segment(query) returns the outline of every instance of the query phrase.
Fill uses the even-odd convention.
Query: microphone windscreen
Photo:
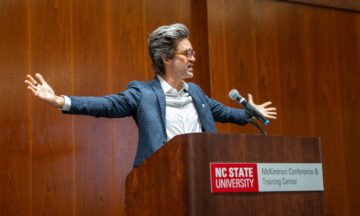
[[[235,100],[236,100],[236,98],[240,96],[238,91],[236,89],[232,89],[229,93],[229,95],[230,99]]]

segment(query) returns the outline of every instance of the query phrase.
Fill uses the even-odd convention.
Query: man
[[[195,53],[188,38],[189,34],[187,27],[181,24],[175,24],[168,26],[162,26],[152,32],[148,40],[149,51],[156,77],[151,81],[146,82],[134,81],[128,85],[128,89],[123,92],[102,97],[94,97],[58,96],[39,73],[35,75],[38,80],[27,74],[26,86],[34,95],[53,106],[62,109],[64,113],[89,115],[97,117],[119,117],[132,116],[138,127],[139,141],[134,166],[137,166],[174,136],[179,134],[197,132],[216,132],[215,121],[236,123],[242,125],[248,123],[251,117],[243,110],[228,107],[206,96],[202,90],[194,83],[185,83],[184,79],[193,78],[193,65],[195,61]],[[251,95],[249,95],[249,102],[257,108],[266,118],[276,119],[276,108],[268,107],[272,102],[268,102],[260,105],[254,105]]]

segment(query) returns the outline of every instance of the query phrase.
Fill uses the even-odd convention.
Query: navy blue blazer
[[[135,168],[167,142],[166,125],[165,115],[166,107],[165,95],[159,81],[156,77],[154,80],[146,82],[138,81],[129,82],[128,89],[122,92],[102,97],[82,97],[70,96],[71,102],[71,109],[63,113],[89,115],[99,117],[117,118],[119,117],[132,116],[138,127],[138,145],[134,164]],[[215,121],[221,122],[241,124],[242,125],[248,123],[249,119],[243,109],[236,109],[228,107],[217,101],[206,96],[199,86],[193,83],[188,83],[188,90],[193,99],[194,104],[198,114],[204,132],[216,132]]]

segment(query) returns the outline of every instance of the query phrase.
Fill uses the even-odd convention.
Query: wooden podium
[[[225,193],[215,194],[211,193],[209,162],[286,163],[322,163],[320,142],[318,138],[271,136],[207,133],[197,133],[177,136],[155,153],[138,167],[131,171],[126,180],[126,216],[139,215],[169,216],[185,215],[218,215],[222,216],[237,215],[323,215],[323,192],[319,191],[301,192],[275,192],[253,193]]]

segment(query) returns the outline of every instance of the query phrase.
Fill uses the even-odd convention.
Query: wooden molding
[[[350,10],[360,12],[360,0],[282,0],[284,1],[300,3],[312,5],[322,6],[327,7],[341,9]]]

